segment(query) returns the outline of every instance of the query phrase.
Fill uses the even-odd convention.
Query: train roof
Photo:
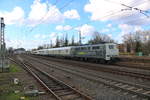
[[[86,47],[93,46],[98,46],[106,44],[117,44],[115,43],[103,43],[99,44],[94,44],[88,45],[90,44],[86,45],[74,46],[62,47],[54,48],[42,49],[37,51],[50,50],[55,50],[68,49],[80,47],[83,47],[88,46]]]
[[[53,48],[43,49],[37,51],[49,50],[54,50],[67,49],[71,49],[73,47],[71,46],[67,46],[69,47],[63,47]]]

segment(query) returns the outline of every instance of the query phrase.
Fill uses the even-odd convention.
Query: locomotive
[[[54,48],[44,49],[32,51],[32,54],[47,56],[61,57],[68,58],[72,58],[72,59],[74,58],[86,60],[94,59],[94,60],[102,62],[106,62],[114,60],[119,54],[119,51],[117,47],[117,44],[113,43],[102,43],[100,44],[89,45],[73,46],[64,47]]]

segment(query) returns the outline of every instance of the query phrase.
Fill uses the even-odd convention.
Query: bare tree
[[[63,35],[59,40],[59,47],[63,47],[65,43],[65,40]]]
[[[14,51],[12,50],[14,50],[13,47],[9,47],[7,51],[8,55],[12,55]]]
[[[92,39],[87,42],[90,44],[96,44],[104,42],[114,42],[110,37],[104,34],[100,34],[99,32],[94,32],[93,37]]]
[[[140,36],[141,32],[139,31],[138,31],[134,34],[134,38],[135,48],[135,52],[141,52],[142,50],[142,46],[141,48],[142,45],[142,41],[141,43],[142,39],[141,41],[141,34]]]
[[[127,52],[135,53],[138,52],[142,52],[146,55],[150,54],[150,31],[137,31],[133,33],[126,34],[123,36],[124,42],[125,46],[126,44]]]
[[[66,33],[65,39],[64,46],[68,46],[68,41],[69,43],[68,39],[68,35]]]
[[[133,52],[134,50],[133,51],[134,43],[133,34],[131,33],[127,34],[126,33],[123,37],[124,41],[125,46],[126,44],[126,52]]]
[[[150,29],[149,31],[145,31],[141,33],[142,35],[142,41],[143,45],[142,46],[142,50],[145,55],[149,55],[150,53]]]
[[[74,46],[75,45],[74,36],[73,34],[71,41],[71,45]]]
[[[58,35],[56,39],[56,43],[55,47],[60,47],[60,42],[59,37]]]
[[[43,49],[43,46],[38,46],[37,50]]]
[[[50,48],[53,48],[53,44],[51,39],[50,42]]]

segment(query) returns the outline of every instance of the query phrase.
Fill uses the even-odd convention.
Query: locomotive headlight
[[[107,55],[107,57],[110,57],[110,55]]]

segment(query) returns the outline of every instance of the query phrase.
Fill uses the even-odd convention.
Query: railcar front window
[[[109,45],[109,49],[114,49],[114,45]]]

